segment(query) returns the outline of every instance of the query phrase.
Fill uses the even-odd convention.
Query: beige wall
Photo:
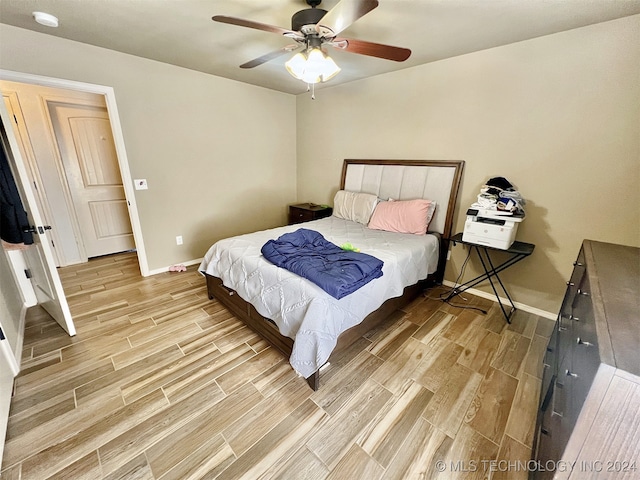
[[[151,270],[202,257],[213,241],[228,236],[283,224],[286,220],[286,204],[296,201],[296,176],[295,135],[291,127],[295,125],[295,97],[281,93],[137,57],[0,24],[0,68],[15,71],[109,86],[114,88],[122,125],[132,178],[147,178],[150,190],[135,192],[149,266]],[[176,235],[183,235],[184,246],[175,246]]]
[[[640,246],[640,16],[634,16],[442,61],[318,91],[314,102],[308,95],[298,96],[297,112],[298,136],[298,201],[330,202],[339,184],[341,163],[344,158],[457,159],[467,161],[454,230],[462,232],[465,210],[475,199],[481,186],[489,177],[501,175],[513,182],[527,200],[527,217],[518,231],[518,240],[537,244],[532,256],[504,273],[514,300],[550,312],[557,311],[573,263],[583,238]],[[455,246],[445,277],[453,282],[457,276],[467,250]]]

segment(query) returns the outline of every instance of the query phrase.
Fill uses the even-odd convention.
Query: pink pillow
[[[395,201],[380,202],[376,207],[367,228],[402,233],[425,234],[434,212],[436,204],[432,200],[415,199],[417,200]]]

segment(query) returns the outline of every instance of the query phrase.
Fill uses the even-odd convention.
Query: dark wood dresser
[[[319,205],[311,203],[302,203],[289,206],[289,217],[288,221],[289,225],[310,221],[327,217],[332,215],[332,208],[325,205]]]
[[[533,455],[538,465],[529,471],[533,479],[640,478],[640,361],[640,248],[585,240],[578,255],[546,353]]]

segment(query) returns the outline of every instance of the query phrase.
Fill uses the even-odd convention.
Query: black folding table
[[[444,300],[447,301],[456,296],[486,280],[489,281],[502,311],[508,323],[511,323],[511,317],[516,308],[511,298],[498,274],[507,268],[517,263],[527,257],[533,252],[535,245],[527,243],[515,241],[509,249],[501,249],[485,245],[468,242],[462,240],[463,233],[459,233],[449,239],[455,244],[460,243],[469,246],[471,250],[476,252],[484,269],[484,273],[454,288]],[[508,258],[498,265],[494,265],[489,252],[495,251],[507,254]],[[502,289],[511,307],[508,313],[499,295],[493,280],[495,278]]]

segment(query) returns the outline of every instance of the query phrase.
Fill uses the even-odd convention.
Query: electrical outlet
[[[176,244],[178,245],[182,245],[183,243],[183,237],[181,236],[176,236]]]

